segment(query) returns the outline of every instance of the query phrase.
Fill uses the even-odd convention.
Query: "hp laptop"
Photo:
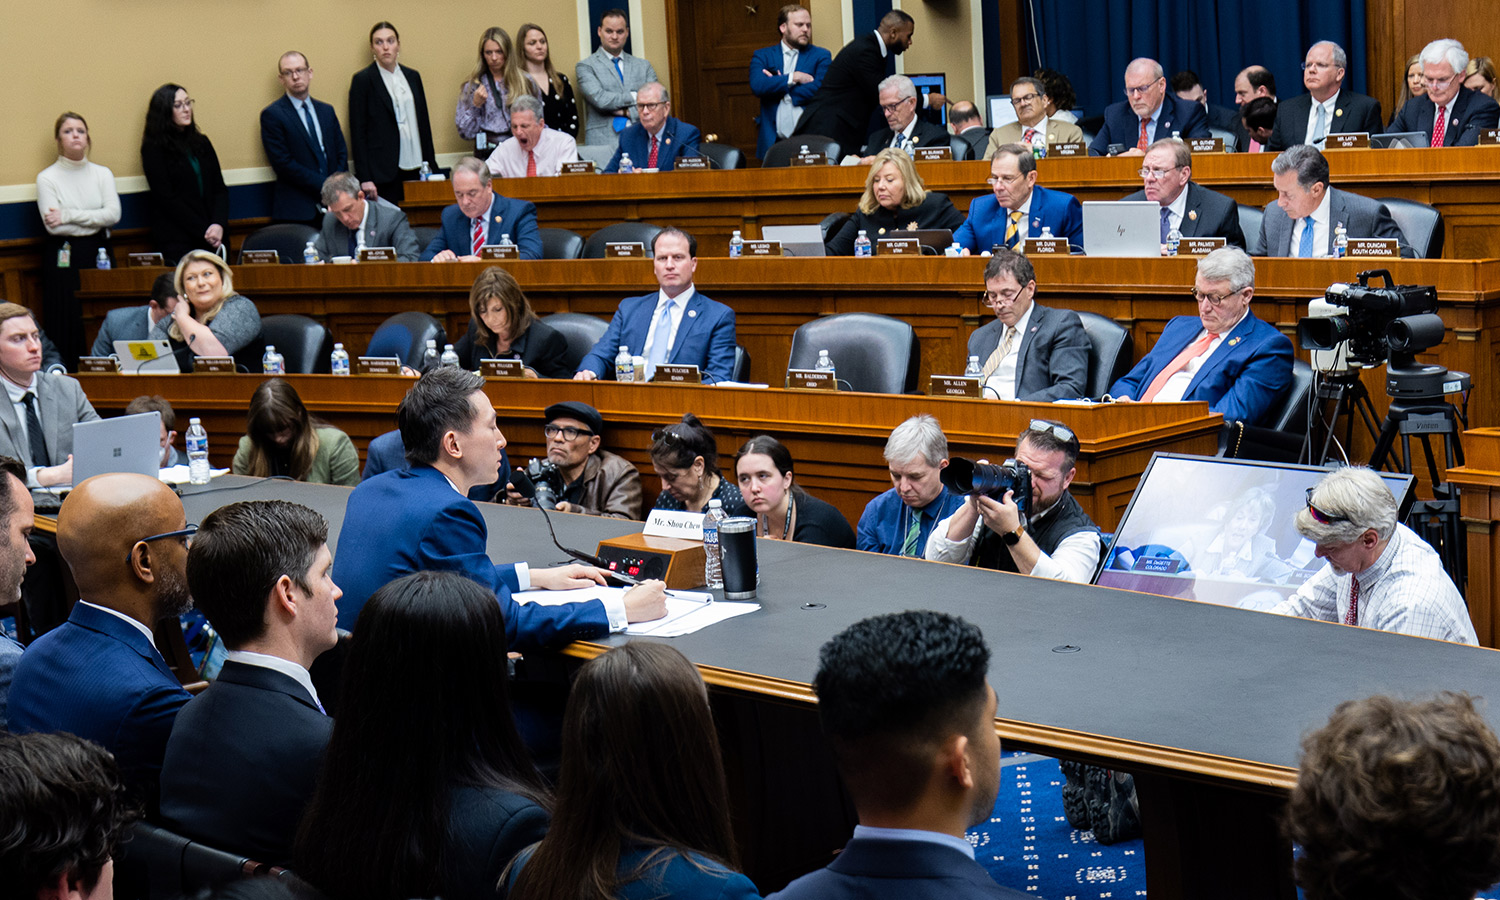
[[[1151,201],[1084,201],[1083,206],[1083,240],[1088,256],[1139,257],[1159,257],[1161,252],[1160,229],[1160,205]]]

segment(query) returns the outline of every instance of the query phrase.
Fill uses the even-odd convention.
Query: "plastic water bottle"
[[[1041,159],[1047,157],[1047,150],[1045,142],[1039,140],[1031,145],[1034,158]]]
[[[285,373],[285,363],[283,355],[278,353],[273,345],[266,345],[263,357],[263,374],[272,375],[281,375]]]
[[[196,485],[208,484],[210,480],[210,466],[208,458],[208,438],[199,418],[193,416],[185,436],[185,442],[189,463],[189,482]]]
[[[440,362],[440,356],[436,346],[435,338],[427,340],[423,356],[423,371],[428,370],[433,364]]]
[[[635,369],[628,345],[620,345],[615,360],[616,382],[633,382],[635,378]]]
[[[854,243],[855,257],[872,257],[872,244],[865,231],[860,229]]]
[[[314,265],[319,263],[319,257],[315,245],[316,241],[314,240],[308,240],[304,249],[304,264],[309,265]]]
[[[346,376],[351,375],[350,358],[342,343],[335,343],[331,356],[331,371],[333,375]]]
[[[743,253],[743,241],[740,230],[734,230],[729,243],[729,258],[741,258]]]
[[[1181,142],[1181,135],[1180,131],[1174,130],[1172,133],[1172,140],[1176,141]]]
[[[500,241],[498,246],[505,248],[507,247],[511,248],[515,248],[516,246],[512,240],[509,233],[502,233]]]
[[[728,517],[719,498],[711,499],[703,519],[703,540],[705,552],[705,585],[710,588],[723,588],[723,584],[721,550],[718,531],[720,523]]]
[[[799,155],[804,157],[810,155],[809,145],[800,145]]]
[[[964,373],[964,377],[982,377],[983,372],[978,355],[970,355]]]
[[[454,348],[454,344],[445,344],[445,348],[441,355],[440,360],[441,364],[446,366],[450,365],[456,367],[460,365],[460,360]]]
[[[1169,231],[1167,238],[1167,250],[1169,256],[1177,256],[1182,236],[1180,232],[1176,227]]]
[[[962,253],[962,246],[959,242],[955,241],[949,247],[945,248],[944,255],[947,257],[961,257]]]
[[[69,268],[71,265],[71,242],[65,241],[58,251],[57,258],[57,268]]]
[[[1347,231],[1342,222],[1336,225],[1334,236],[1334,250],[1333,254],[1334,258],[1342,259],[1347,255],[1348,243]]]
[[[1039,237],[1044,240],[1053,238],[1054,236],[1049,226],[1043,226],[1041,234]]]
[[[426,181],[430,179],[432,173],[429,163],[425,160],[423,160],[419,169],[419,179],[422,181]]]
[[[634,171],[634,166],[628,154],[622,153],[621,159],[618,168],[618,174],[632,174]]]
[[[99,248],[96,260],[96,269],[103,270],[109,270],[111,267],[111,262],[105,248]]]
[[[828,350],[824,349],[819,351],[819,355],[814,367],[815,371],[825,371],[830,373],[830,377],[834,377],[836,372],[835,366],[829,355]]]

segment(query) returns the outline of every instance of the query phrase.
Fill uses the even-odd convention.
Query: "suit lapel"
[[[81,627],[118,641],[153,664],[156,669],[175,684],[181,684],[153,642],[149,640],[133,626],[106,612],[78,602],[69,617],[69,621]]]
[[[217,681],[236,684],[256,689],[284,694],[311,709],[321,711],[302,685],[287,675],[267,667],[240,662],[229,661],[224,664]]]
[[[3,403],[0,403],[0,423],[3,427],[7,437],[18,454],[29,466],[33,464],[30,458],[29,444],[21,429],[19,419],[14,405],[11,401],[7,391]]]
[[[642,356],[644,354],[645,344],[656,305],[659,299],[659,292],[634,298],[636,306],[626,318],[626,324],[623,330],[623,342],[630,347],[639,347]]]
[[[511,226],[508,221],[508,206],[500,195],[496,194],[492,197],[492,202],[486,213],[486,244],[498,244],[501,234],[508,233]],[[512,232],[512,241],[515,242],[517,236]]]
[[[386,86],[378,63],[372,62],[369,70],[375,82],[373,93],[374,93],[385,110],[395,117],[394,103]]]
[[[1247,312],[1244,318],[1229,334],[1225,335],[1220,345],[1198,370],[1184,393],[1184,399],[1188,398],[1206,378],[1224,365],[1232,357],[1239,353],[1239,345],[1246,340],[1255,322],[1254,312]]]
[[[1018,395],[1021,382],[1028,363],[1028,358],[1033,346],[1033,338],[1045,320],[1048,310],[1035,303],[1034,298],[1029,320],[1024,331],[1020,336],[1020,345],[1018,349],[1016,365],[1014,373],[1014,388]]]
[[[48,454],[55,465],[67,456],[58,445],[62,432],[56,425],[65,422],[71,423],[73,418],[72,414],[62,409],[60,393],[48,374],[39,372],[36,379],[37,402],[43,426],[43,438]]]
[[[683,313],[683,317],[678,327],[669,362],[676,364],[689,337],[702,317],[705,304],[701,294],[695,290],[693,297],[688,303]]]

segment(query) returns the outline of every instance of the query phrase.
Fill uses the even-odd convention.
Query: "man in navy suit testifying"
[[[266,156],[277,176],[273,193],[272,216],[275,221],[320,225],[318,202],[323,182],[329,175],[347,169],[347,148],[333,106],[309,97],[313,71],[305,56],[296,50],[281,55],[278,65],[278,77],[285,90],[284,95],[263,109],[260,117],[261,137]]]
[[[434,262],[479,261],[481,246],[501,243],[505,234],[517,246],[521,259],[540,259],[542,248],[535,205],[529,202],[505,197],[494,193],[491,173],[486,162],[474,157],[464,157],[453,167],[452,184],[457,204],[444,208],[441,215],[441,230],[422,253],[421,260]]]

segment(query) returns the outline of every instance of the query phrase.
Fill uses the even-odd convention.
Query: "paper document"
[[[630,635],[664,637],[675,637],[693,633],[709,625],[761,609],[759,603],[715,601],[710,593],[669,590],[667,594],[667,612],[664,617],[651,621],[630,624],[624,632]],[[547,605],[556,605],[622,596],[626,588],[595,586],[565,591],[530,590],[513,594],[513,598],[520,603],[538,602]]]
[[[160,480],[169,484],[187,484],[190,480],[189,466],[185,464],[179,464],[174,466],[162,468],[159,475]],[[228,473],[230,469],[210,469],[210,475],[215,478]]]

